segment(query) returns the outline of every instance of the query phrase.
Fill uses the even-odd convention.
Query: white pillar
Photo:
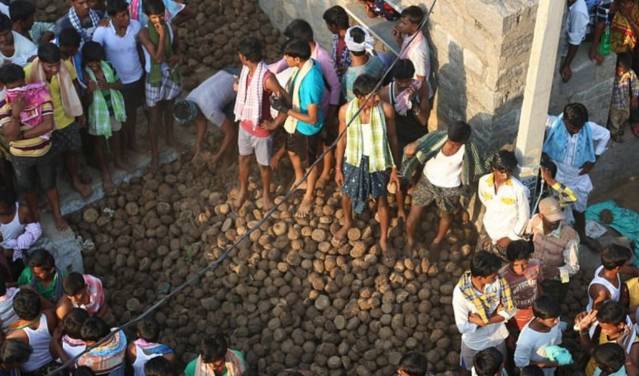
[[[563,15],[566,4],[566,0],[539,0],[533,40],[528,69],[516,146],[516,153],[520,166],[520,179],[530,188],[535,186],[541,154],[553,80],[555,73],[559,41],[562,30]],[[532,188],[530,194],[534,194]]]

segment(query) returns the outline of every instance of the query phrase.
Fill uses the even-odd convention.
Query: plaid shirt
[[[631,96],[635,98],[639,97],[639,81],[634,71],[630,69],[621,76],[616,76],[612,95],[611,104],[614,108],[623,110],[629,108]]]

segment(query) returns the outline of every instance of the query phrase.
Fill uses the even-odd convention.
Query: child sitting
[[[559,323],[560,307],[558,303],[548,296],[542,296],[534,302],[533,307],[534,319],[527,324],[520,333],[515,352],[514,357],[515,366],[519,368],[525,367],[531,364],[536,365],[543,369],[546,376],[551,376],[555,374],[555,369],[559,364],[541,355],[545,346],[557,345],[562,342],[562,332]]]
[[[639,81],[636,74],[632,68],[632,55],[628,53],[623,53],[618,56],[615,81],[614,83],[609,116],[610,122],[610,130],[613,141],[621,143],[624,131],[623,129],[630,119],[631,110],[637,109],[639,105]]]
[[[113,68],[105,60],[105,53],[103,47],[98,42],[86,42],[82,50],[83,60],[87,77],[87,90],[92,99],[88,112],[89,134],[94,137],[96,156],[102,175],[104,191],[110,193],[113,189],[113,185],[109,163],[107,159],[107,148],[111,148],[114,165],[118,168],[124,168],[124,156],[121,144],[121,131],[122,122],[126,121],[126,116],[123,96],[120,91],[122,85]]]
[[[622,347],[615,343],[605,343],[596,347],[593,354],[597,367],[593,375],[596,376],[627,376],[625,365],[624,367],[626,355]]]

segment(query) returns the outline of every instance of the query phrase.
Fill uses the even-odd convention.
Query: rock
[[[98,211],[93,208],[89,208],[84,210],[83,215],[83,220],[88,223],[94,223],[98,219],[99,215]]]

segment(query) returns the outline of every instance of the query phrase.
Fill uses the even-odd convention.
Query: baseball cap
[[[556,199],[551,197],[548,197],[541,200],[539,204],[539,210],[540,214],[542,214],[544,218],[551,222],[556,222],[564,219],[564,215],[559,203]]]

